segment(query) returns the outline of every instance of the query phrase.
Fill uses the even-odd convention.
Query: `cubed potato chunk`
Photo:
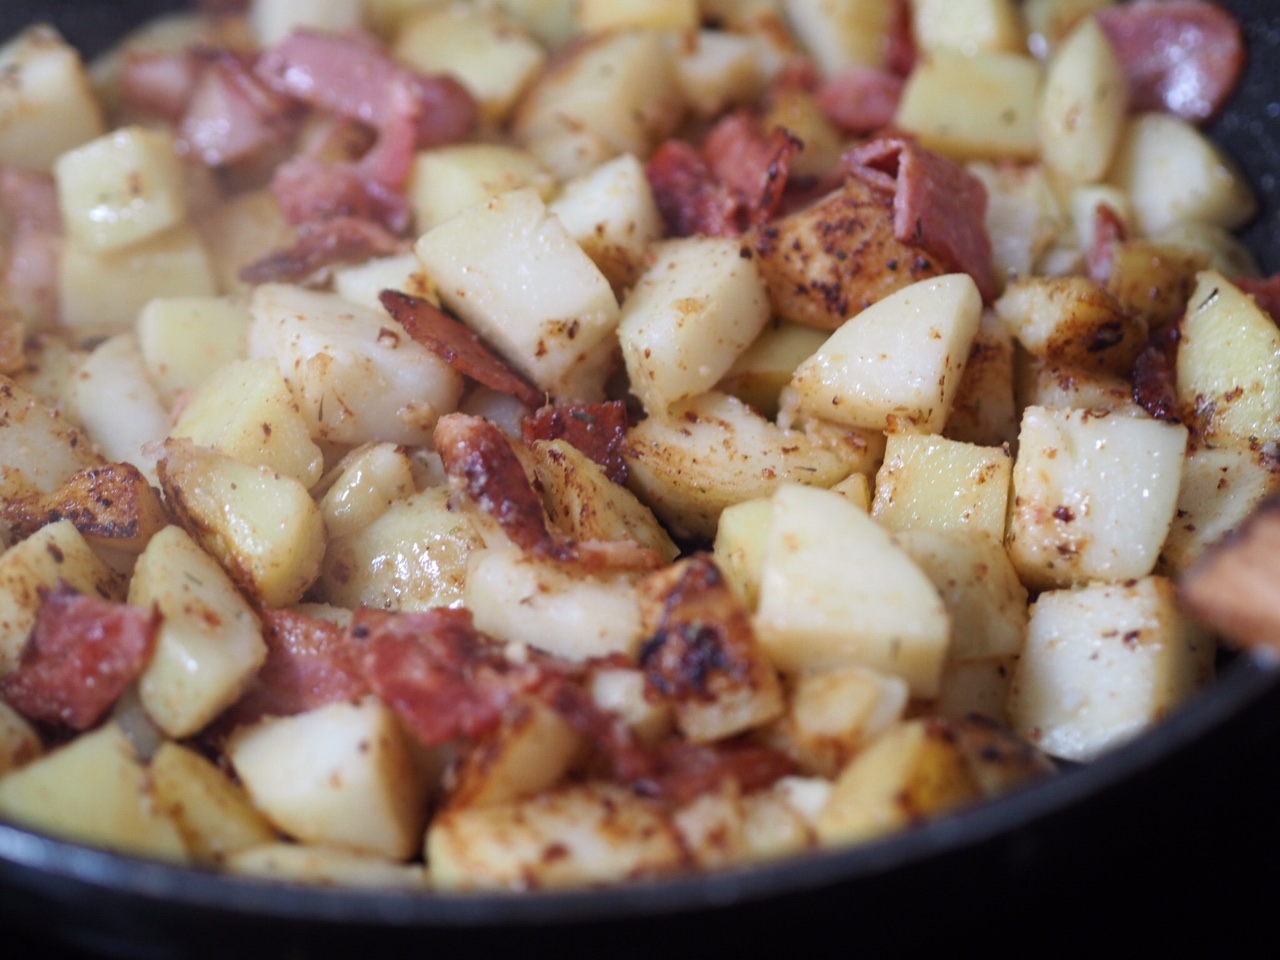
[[[265,467],[247,464],[183,440],[165,440],[163,456],[158,465],[160,483],[170,507],[188,532],[221,563],[230,576],[252,597],[266,606],[279,607],[297,602],[318,577],[325,548],[325,531],[320,509],[298,480],[276,473]]]
[[[1121,580],[1146,576],[1152,570],[1174,517],[1188,433],[1183,425],[1088,411],[1068,411],[1029,406],[1024,413],[1013,477],[1013,504],[1007,539],[1008,551],[1024,583],[1038,589],[1084,584],[1092,580]]]
[[[60,156],[54,167],[60,209],[70,238],[84,250],[99,253],[125,247],[153,237],[185,221],[187,214],[186,180],[173,133],[126,126]]]
[[[252,317],[242,305],[223,298],[176,297],[152,299],[138,315],[136,334],[146,371],[164,403],[171,408],[180,395],[193,391],[214,371],[245,355],[247,330]]]
[[[905,432],[940,433],[945,426],[982,313],[982,298],[973,279],[966,274],[954,274],[913,284],[866,309],[835,332],[817,352],[797,368],[792,384],[799,396],[801,412],[845,426]]]
[[[185,863],[187,854],[179,832],[166,814],[159,810],[151,793],[146,770],[138,760],[129,741],[118,726],[110,722],[0,779],[0,817],[39,831],[81,843],[139,856]]]
[[[1027,645],[1017,667],[1010,693],[1009,711],[1017,731],[1053,756],[1083,763],[1132,738],[1166,716],[1213,677],[1214,643],[1206,631],[1189,620],[1179,609],[1173,583],[1154,577],[1121,584],[1097,584],[1074,591],[1055,591],[1042,594],[1032,608]]]
[[[1007,450],[999,447],[980,447],[934,436],[895,433],[888,438],[884,462],[876,476],[872,517],[892,531],[920,528],[976,530],[989,534],[998,541],[1003,540],[1013,462]]]
[[[524,188],[534,188],[544,200],[550,200],[555,191],[556,180],[533,155],[526,151],[505,144],[465,143],[440,147],[420,152],[415,157],[408,193],[414,212],[416,229],[420,235],[467,208],[487,201],[501,194]]]
[[[283,832],[304,842],[405,861],[419,849],[425,825],[428,783],[415,758],[410,741],[390,709],[373,698],[358,704],[336,703],[290,717],[270,718],[235,731],[225,751],[256,807]]]
[[[232,854],[226,859],[225,866],[230,873],[271,881],[327,887],[424,890],[427,886],[427,872],[422,866],[392,862],[382,857],[323,846],[286,843],[276,843],[251,848]]]
[[[102,462],[102,458],[84,433],[72,425],[56,410],[8,378],[0,375],[0,495],[7,499],[23,494],[52,492],[77,471]]]
[[[996,52],[1021,53],[1026,48],[1018,8],[1011,0],[911,0],[912,25],[916,41],[927,56],[938,50],[954,51],[967,55]]]
[[[1013,339],[992,311],[985,311],[971,345],[970,352],[953,401],[951,414],[942,433],[949,439],[990,447],[1015,442],[1018,430],[1018,407],[1015,401],[1014,378],[1014,362],[1015,352]]]
[[[623,303],[618,333],[631,388],[651,415],[664,415],[672,405],[712,388],[763,329],[771,313],[765,286],[752,259],[742,259],[740,242],[733,238],[700,237],[669,241],[654,251],[653,262]]]
[[[780,323],[767,326],[751,346],[739,356],[717,386],[721,390],[739,398],[768,417],[776,417],[779,411],[781,393],[790,383],[798,366],[821,347],[828,337],[823,331],[790,323]]]
[[[361,27],[364,0],[255,0],[250,6],[250,24],[261,47],[270,47],[286,39],[294,30],[303,29],[337,32]]]
[[[699,21],[699,6],[696,0],[581,0],[578,4],[578,21],[582,31],[603,31],[633,28],[650,28],[666,30],[687,31],[695,29]]]
[[[767,46],[758,38],[727,30],[704,30],[692,34],[684,33],[674,36],[671,42],[673,61],[682,92],[691,109],[701,117],[716,117],[733,105],[749,103],[759,96],[771,75]],[[808,144],[809,138],[793,130]]]
[[[783,0],[782,6],[790,26],[804,46],[812,55],[824,74],[830,76],[852,66],[885,67],[890,37],[895,25],[896,7],[890,0]]]
[[[1048,68],[1040,106],[1039,130],[1044,159],[1055,171],[1078,183],[1093,183],[1103,178],[1109,168],[1125,126],[1129,104],[1127,79],[1124,68],[1104,31],[1094,18],[1085,17],[1057,51]]]
[[[790,674],[849,666],[863,666],[905,679],[916,697],[934,696],[950,639],[951,623],[939,593],[927,577],[876,522],[838,494],[794,485],[781,488],[773,497],[773,516],[762,570],[756,626],[761,643],[778,668]]]
[[[78,53],[52,27],[35,25],[0,47],[0,73],[6,80],[0,87],[0,164],[12,165],[35,171],[49,171],[58,156],[103,134],[106,128],[104,116]]]
[[[786,724],[788,737],[805,768],[833,778],[861,748],[903,718],[909,698],[908,686],[902,679],[857,666],[850,666],[802,676],[795,681],[790,693]]]
[[[320,503],[329,537],[336,538],[359,533],[388,511],[396,501],[403,500],[416,493],[414,470],[407,448],[384,443],[363,445],[350,451],[322,481],[323,497]]]
[[[129,603],[145,608],[156,607],[163,615],[154,653],[139,682],[139,693],[149,718],[170,737],[180,738],[196,733],[239,697],[267,655],[258,618],[219,565],[179,528],[171,526],[157,534],[139,559],[129,589]]]
[[[1128,375],[1138,354],[1148,342],[1148,328],[1145,316],[1125,311],[1119,301],[1098,284],[1085,277],[1072,276],[1056,278],[1034,277],[1013,281],[995,305],[995,311],[1011,335],[1031,354],[1052,364]]]
[[[383,309],[380,298],[382,291],[393,290],[402,292],[438,305],[438,296],[423,274],[421,264],[413,253],[409,252],[371,259],[362,263],[333,268],[333,291],[343,298],[372,310]]]
[[[418,242],[416,251],[432,281],[438,286],[443,303],[498,351],[517,370],[558,400],[594,401],[602,399],[604,382],[613,363],[619,308],[608,281],[547,208],[536,191],[527,188],[504,194],[467,210],[428,232]]]
[[[242,193],[230,198],[197,219],[197,227],[205,243],[212,265],[216,293],[229,294],[249,292],[251,285],[241,280],[239,274],[242,269],[273,252],[290,246],[295,240],[294,228],[286,221],[271,191],[264,188]],[[173,295],[184,295],[184,291],[175,291]]]

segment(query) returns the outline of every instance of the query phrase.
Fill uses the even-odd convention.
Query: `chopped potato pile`
[[[1053,773],[1055,760],[1088,761],[1147,730],[1213,679],[1215,640],[1181,608],[1176,579],[1280,486],[1280,291],[1230,234],[1254,213],[1251,190],[1199,127],[1226,103],[1244,58],[1238,25],[1209,3],[1011,0],[256,0],[235,11],[167,15],[88,66],[51,27],[35,25],[0,48],[0,818],[96,846],[287,881],[460,890],[591,885],[729,867],[886,836]]]

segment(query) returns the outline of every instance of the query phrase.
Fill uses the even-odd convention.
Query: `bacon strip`
[[[542,407],[521,422],[522,436],[526,443],[563,439],[598,464],[615,483],[625,484],[627,476],[627,467],[623,452],[630,420],[623,401],[613,401],[608,403]]]
[[[858,66],[854,66],[827,80],[817,91],[816,100],[825,115],[846,134],[867,134],[888,126],[895,118],[904,86],[903,78],[890,71]]]
[[[1155,419],[1170,422],[1182,422],[1181,408],[1177,398],[1176,360],[1181,334],[1181,321],[1165,325],[1153,334],[1147,346],[1137,357],[1131,375],[1135,401]]]
[[[703,236],[736,236],[742,233],[736,222],[738,203],[728,188],[716,178],[695,147],[683,141],[671,139],[657,149],[646,166],[646,173],[669,235],[674,237]]]
[[[229,165],[256,155],[268,148],[286,141],[296,128],[297,111],[293,102],[272,92],[257,80],[243,57],[223,52],[201,58],[201,69],[196,73],[180,125],[181,138],[205,164],[212,167]]]
[[[639,782],[636,786],[679,807],[717,789],[728,780],[736,781],[743,794],[767,788],[781,778],[795,774],[798,770],[793,760],[773,749],[743,741],[732,741],[711,745],[697,745],[672,739],[660,747],[655,758],[656,770],[651,780]]]
[[[340,216],[304,225],[294,246],[273,253],[240,269],[239,278],[248,283],[286,282],[298,283],[335,264],[360,263],[373,257],[393,255],[404,251],[406,245],[377,222],[352,216]]]
[[[1163,110],[1190,122],[1204,123],[1213,118],[1228,100],[1243,74],[1246,55],[1241,25],[1229,11],[1200,0],[1139,0],[1098,11],[1097,18],[1125,69],[1130,85],[1131,108],[1136,111]]]
[[[985,224],[988,194],[980,181],[961,167],[906,138],[879,139],[850,151],[843,160],[855,176],[882,191],[893,193],[895,235],[899,241],[914,246],[972,276],[986,301],[992,300],[997,292],[990,239]]]
[[[159,613],[79,593],[64,583],[46,594],[37,613],[36,622],[17,668],[0,682],[0,693],[16,710],[32,720],[65,726],[78,731],[90,728],[104,716],[127,687],[137,679],[151,657],[161,620]]]
[[[0,284],[7,289],[10,299],[31,321],[44,321],[56,319],[58,308],[58,279],[63,239],[63,226],[53,177],[47,174],[0,166],[0,207],[4,211],[8,232],[8,256],[3,260]]]
[[[426,347],[459,372],[496,391],[513,396],[530,408],[537,408],[543,403],[544,394],[514,371],[471,330],[427,301],[395,290],[385,290],[380,295],[380,300],[389,313],[402,325],[414,340]]]
[[[799,139],[783,128],[775,128],[768,136],[764,133],[757,118],[747,111],[737,111],[718,122],[705,139],[701,152],[713,175],[737,197],[740,223],[743,228],[765,222],[775,214],[788,181],[791,158],[803,147]]]
[[[203,71],[204,60],[195,50],[185,50],[173,52],[131,50],[126,53],[122,66],[120,94],[124,104],[175,122],[179,120],[187,109]]]

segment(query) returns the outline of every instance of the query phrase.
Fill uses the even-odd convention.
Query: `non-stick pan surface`
[[[1216,685],[1156,730],[1095,763],[1011,797],[872,845],[752,869],[592,892],[459,896],[293,888],[154,864],[76,846],[0,824],[0,956],[31,948],[48,957],[51,944],[143,957],[483,955],[599,952],[613,957],[756,954],[756,947],[835,954],[945,948],[965,943],[1034,956],[1088,948],[1117,929],[1140,930],[1149,942],[1183,943],[1207,935],[1218,949],[1252,928],[1253,908],[1272,902],[1265,879],[1249,880],[1255,864],[1274,874],[1280,847],[1280,736],[1280,674],[1242,658],[1229,665]],[[1263,213],[1245,236],[1268,271],[1280,270],[1280,9],[1272,0],[1236,0],[1230,6],[1247,22],[1252,60],[1244,87],[1213,133],[1244,168],[1263,201]],[[150,0],[0,0],[0,39],[37,19],[53,19],[74,43],[100,50],[130,24],[175,4]]]

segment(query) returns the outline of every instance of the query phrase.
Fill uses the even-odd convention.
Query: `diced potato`
[[[322,482],[323,498],[320,504],[327,532],[332,539],[359,533],[388,511],[395,502],[409,497],[416,492],[413,465],[405,448],[386,443],[361,446],[348,453]]]
[[[670,704],[651,701],[646,694],[647,680],[642,670],[620,667],[595,668],[588,679],[587,688],[597,706],[620,717],[644,743],[656,744],[672,731],[674,725]]]
[[[759,271],[765,280],[774,309],[783,321],[834,331],[850,318],[879,300],[915,282],[942,274],[942,269],[915,249],[896,239],[892,213],[892,197],[851,176],[837,190],[804,209],[776,219],[749,236]]]
[[[769,789],[750,794],[742,799],[743,819],[741,830],[741,843],[748,860],[770,860],[802,852],[814,846],[816,839],[812,825],[788,800],[784,790],[776,784]]]
[[[563,52],[552,65],[537,78],[513,114],[512,131],[517,142],[530,150],[563,180],[583,173],[607,159],[627,152],[645,160],[657,144],[674,132],[684,113],[683,98],[675,70],[659,32],[640,30],[590,35]]]
[[[1146,317],[1151,330],[1183,317],[1197,281],[1197,274],[1209,265],[1209,258],[1203,253],[1190,249],[1158,246],[1141,240],[1133,240],[1118,245],[1113,251],[1110,277],[1107,282],[1107,289],[1128,313]]]
[[[827,336],[823,331],[795,324],[780,323],[767,326],[751,346],[738,357],[718,385],[718,389],[737,397],[769,417],[775,417],[779,411],[781,391],[790,384],[797,367],[825,343]]]
[[[1217,272],[1207,270],[1199,275],[1197,285],[1189,302],[1177,353],[1177,397],[1189,421],[1206,439],[1221,435],[1250,444],[1280,439],[1280,367],[1275,360],[1280,354],[1280,333],[1273,320],[1258,307],[1254,300]]]
[[[614,574],[587,575],[552,561],[536,559],[511,546],[476,551],[472,554],[464,591],[465,606],[473,612],[477,628],[500,639],[532,645],[569,659],[582,660],[618,653],[634,656],[643,638],[637,588],[630,576]]]
[[[1034,55],[1043,60],[1047,59],[1083,18],[1098,10],[1115,5],[1116,0],[1025,0],[1022,6],[1022,13],[1028,36],[1028,47]]]
[[[933,56],[917,65],[906,82],[896,119],[897,125],[917,136],[925,147],[957,160],[986,159],[1031,160],[1037,157],[1041,146],[1038,127],[1041,68],[1033,58],[1011,54],[993,53],[970,56],[936,50]]]
[[[189,225],[184,224],[135,244],[103,253],[87,251],[72,243],[65,244],[59,268],[58,287],[62,323],[79,337],[108,335],[133,329],[142,310],[152,299],[170,297],[212,297],[216,292],[214,266],[199,234]]]
[[[1207,258],[1207,267],[1231,277],[1253,277],[1261,273],[1253,252],[1239,237],[1218,226],[1195,221],[1186,221],[1173,224],[1155,234],[1151,239],[1153,244],[1170,251],[1184,251],[1192,257],[1198,255]]]
[[[150,479],[155,479],[154,463],[143,450],[150,442],[162,439],[168,433],[169,425],[167,411],[147,376],[143,359],[134,334],[128,333],[110,338],[98,346],[80,366],[71,384],[69,407],[95,444],[109,460],[132,463]]]
[[[294,230],[287,222],[271,191],[264,188],[244,192],[228,199],[198,219],[197,226],[207,248],[212,264],[217,293],[228,294],[247,292],[252,288],[238,277],[243,268],[273,252],[287,247],[294,242]],[[185,291],[175,291],[175,295],[184,295]]]
[[[624,452],[629,471],[629,486],[661,518],[675,537],[713,537],[722,510],[731,505],[769,495],[785,482],[803,483],[821,487],[834,485],[850,473],[853,466],[796,431],[783,430],[732,397],[710,391],[673,410],[670,419],[651,417],[629,431]]]
[[[439,357],[412,339],[385,311],[365,308],[334,295],[281,284],[266,284],[256,288],[250,305],[254,317],[248,333],[248,354],[254,358],[274,358],[316,440],[351,445],[367,442],[427,444],[438,417],[455,409],[462,390],[462,378]]]
[[[1107,373],[1029,361],[1020,373],[1019,401],[1021,405],[1085,411],[1100,411],[1145,419],[1150,415],[1135,399],[1133,384],[1125,377]]]
[[[438,304],[438,294],[430,286],[415,255],[411,252],[375,258],[362,263],[333,268],[333,291],[343,298],[372,310],[383,310],[379,294],[386,290],[396,290]]]
[[[1080,250],[1089,251],[1094,247],[1097,235],[1096,230],[1098,209],[1105,205],[1116,215],[1127,231],[1133,219],[1132,209],[1128,197],[1124,192],[1109,184],[1086,184],[1074,188],[1071,192],[1068,203],[1075,230],[1076,242]]]
[[[443,7],[454,0],[362,0],[363,14],[365,25],[382,38],[393,38],[406,21],[426,10]]]
[[[954,51],[967,55],[982,53],[1021,53],[1026,48],[1018,8],[1011,0],[911,0],[912,24],[915,41],[927,57],[937,50]]]
[[[1094,18],[1084,18],[1056,52],[1047,71],[1040,107],[1039,130],[1044,161],[1058,173],[1078,183],[1094,183],[1107,173],[1126,123],[1129,101],[1127,80],[1124,67],[1103,30]]]
[[[974,281],[966,274],[954,274],[910,285],[862,312],[834,333],[817,353],[800,365],[793,378],[803,412],[822,419],[854,427],[939,433],[946,423],[982,313],[982,300]]]
[[[1113,581],[1146,576],[1152,570],[1173,519],[1187,438],[1185,426],[1091,411],[1068,411],[1029,406],[1024,413],[1013,477],[1013,503],[1008,532],[1007,548],[1023,582],[1033,588],[1065,587],[1095,580]]]
[[[199,297],[174,297],[152,299],[137,316],[136,336],[147,374],[165,404],[171,408],[180,395],[195,390],[213,371],[245,355],[247,330],[252,316],[243,306],[225,298]]]
[[[908,686],[902,679],[857,666],[849,666],[798,677],[790,693],[786,723],[789,739],[805,768],[833,778],[861,748],[903,718],[909,698]]]
[[[673,812],[672,821],[679,832],[685,849],[690,853],[695,867],[702,869],[722,869],[742,862],[746,856],[744,830],[745,813],[740,789],[734,781],[730,780],[705,790]]]
[[[453,3],[415,15],[403,25],[392,48],[393,57],[425,74],[445,73],[454,76],[466,87],[478,103],[482,119],[495,125],[504,121],[520,94],[542,69],[547,55],[542,46],[499,10],[465,4]]]
[[[1075,276],[1056,278],[1033,277],[1012,282],[995,305],[996,313],[1009,331],[1029,353],[1058,365],[1078,367],[1085,370],[1106,370],[1126,376],[1149,338],[1146,317],[1125,312],[1120,303],[1103,288],[1088,278]]]
[[[759,96],[769,78],[764,46],[758,38],[724,30],[699,30],[695,33],[676,34],[671,40],[671,55],[682,92],[692,111],[703,117],[716,117],[733,105],[751,102]]]
[[[577,12],[577,0],[496,0],[496,5],[521,24],[551,49],[558,49],[578,31]]]
[[[104,116],[78,53],[52,27],[40,25],[30,28],[0,47],[0,75],[6,79],[0,87],[0,163],[37,171],[49,171],[58,156],[103,134],[106,128]]]
[[[763,329],[771,313],[765,286],[752,260],[742,258],[738,239],[698,237],[669,241],[655,250],[652,263],[623,303],[618,334],[632,392],[637,395],[650,415],[664,415],[672,405],[702,393],[714,386]]]
[[[0,677],[9,674],[17,665],[42,601],[42,593],[64,582],[83,593],[119,600],[124,596],[124,585],[119,576],[100,560],[70,520],[60,520],[41,528],[29,537],[0,554]]]
[[[936,588],[913,562],[869,516],[835,493],[792,485],[783,487],[774,495],[772,522],[762,572],[756,623],[759,639],[777,667],[788,674],[857,665],[906,679],[915,697],[935,696],[951,633],[950,621]]]
[[[836,167],[842,154],[847,148],[846,139],[819,104],[814,93],[801,87],[775,83],[771,88],[761,120],[762,129],[768,131],[782,126],[802,142],[799,152],[792,157],[790,171],[792,177],[821,177]]]
[[[210,448],[244,463],[261,466],[297,480],[309,489],[319,480],[324,466],[322,453],[309,436],[308,427],[274,359],[265,358],[253,360],[238,360],[221,367],[208,377],[190,397],[174,424],[170,435]]]
[[[861,66],[879,68],[884,66],[897,12],[893,0],[784,0],[782,5],[791,28],[810,53],[824,74],[829,77],[851,66]]]
[[[147,767],[157,806],[173,820],[192,859],[197,863],[220,865],[237,852],[271,843],[276,839],[276,833],[267,821],[250,803],[243,789],[212,763],[191,749],[172,742],[164,742]]]
[[[603,398],[603,385],[614,359],[614,333],[620,312],[609,282],[547,208],[535,190],[528,188],[500,195],[481,206],[472,207],[423,235],[415,249],[431,278],[439,288],[443,303],[497,350],[516,369],[558,400],[594,401]]]
[[[96,847],[181,863],[187,860],[184,844],[173,822],[158,808],[151,794],[146,772],[120,728],[110,722],[0,779],[0,816],[33,829]]]
[[[772,504],[769,499],[761,498],[730,505],[721,513],[714,541],[713,555],[719,567],[749,610],[754,611],[758,605],[759,586],[772,518]]]
[[[650,245],[664,235],[666,229],[643,166],[633,154],[622,154],[567,182],[549,208],[618,292],[631,288],[646,268]]]
[[[975,161],[966,165],[966,169],[982,182],[988,193],[986,224],[992,247],[992,259],[997,280],[1031,275],[1045,256],[1061,238],[1067,224],[1064,210],[1043,165],[1010,164]]]
[[[583,752],[585,741],[582,735],[554,710],[534,698],[526,697],[505,712],[501,726],[485,736],[465,753],[456,771],[448,800],[449,808],[499,805],[533,796],[554,787]]]
[[[103,461],[85,434],[70,424],[60,413],[6,377],[0,376],[0,495],[6,499],[33,492],[50,493],[77,471]]]
[[[0,778],[36,759],[43,753],[42,741],[35,730],[25,719],[5,702],[0,701]]]
[[[440,890],[550,889],[641,879],[666,873],[685,864],[687,857],[673,824],[659,809],[626,788],[602,784],[586,784],[554,791],[514,804],[444,811],[433,820],[427,834],[426,852],[434,884]]]
[[[246,464],[184,440],[165,440],[163,455],[158,465],[160,483],[170,507],[183,526],[202,547],[210,552],[241,588],[263,605],[277,607],[297,602],[318,577],[325,548],[325,530],[319,508],[298,480],[272,472],[269,468]]]
[[[663,30],[688,31],[697,28],[699,20],[698,0],[578,0],[578,19],[580,28],[584,31],[604,31],[635,28],[650,28]]]
[[[1256,211],[1256,202],[1250,187],[1228,158],[1206,136],[1190,124],[1166,113],[1145,113],[1129,119],[1108,179],[1129,195],[1138,229],[1149,236],[1179,221],[1196,220],[1233,230],[1247,222]]]
[[[936,715],[954,720],[978,716],[987,718],[1005,726],[1010,725],[1007,703],[1017,658],[994,658],[978,660],[949,661],[944,668],[938,696],[931,708]]]
[[[825,845],[847,844],[873,839],[941,815],[982,797],[981,789],[944,722],[933,720],[914,720],[893,727],[862,752],[842,772],[817,824],[819,839]]]
[[[877,474],[871,516],[892,531],[920,528],[977,530],[989,534],[998,542],[1003,539],[1007,509],[1012,463],[1008,450],[997,447],[980,447],[929,435],[894,434],[889,436],[883,465]]]
[[[373,698],[358,704],[336,703],[290,717],[270,718],[237,730],[226,745],[226,753],[256,807],[283,832],[304,842],[406,861],[419,849],[425,823],[428,786],[405,733],[389,708]]]
[[[185,176],[173,133],[134,127],[121,128],[60,156],[54,166],[60,210],[70,238],[84,251],[99,253],[116,250],[154,237],[185,221],[187,214]]]
[[[387,889],[426,889],[428,872],[420,865],[396,863],[381,857],[322,846],[285,843],[278,843],[255,847],[232,854],[225,861],[225,867],[232,874],[280,882],[328,887]]]
[[[467,143],[440,147],[418,153],[415,158],[408,191],[418,233],[422,234],[467,208],[487,201],[504,193],[524,188],[535,188],[544,201],[549,201],[555,191],[556,180],[531,153],[512,146],[486,143]]]
[[[1160,721],[1212,678],[1214,643],[1206,631],[1188,619],[1179,609],[1173,583],[1155,577],[1131,582],[1043,593],[1033,605],[1027,646],[1017,665],[1008,707],[1016,730],[1053,756],[1080,762],[1091,760]]]
[[[989,447],[1015,442],[1018,430],[1018,408],[1015,402],[1014,379],[1014,344],[1011,336],[992,311],[985,310],[970,350],[943,434],[950,439]]]
[[[1021,652],[1027,631],[1027,591],[1020,582],[999,538],[985,531],[957,529],[917,529],[898,532],[895,541],[937,588],[949,615],[952,629],[947,661],[955,663],[1013,657]]]
[[[362,22],[362,12],[365,0],[253,0],[249,9],[249,18],[259,45],[264,48],[274,46],[287,38],[294,30],[303,29],[337,32],[359,28]]]
[[[238,698],[267,655],[258,618],[218,564],[206,554],[179,528],[170,526],[155,536],[139,559],[129,589],[129,602],[145,608],[156,607],[163,616],[154,653],[139,682],[140,696],[150,718],[170,737],[192,736]]]
[[[321,578],[317,585],[320,594],[331,602],[346,607],[367,606],[382,609],[420,610],[438,606],[456,606],[463,600],[470,553],[482,547],[484,542],[465,513],[450,509],[447,487],[430,489],[396,502],[366,525],[333,538],[326,551]]]

